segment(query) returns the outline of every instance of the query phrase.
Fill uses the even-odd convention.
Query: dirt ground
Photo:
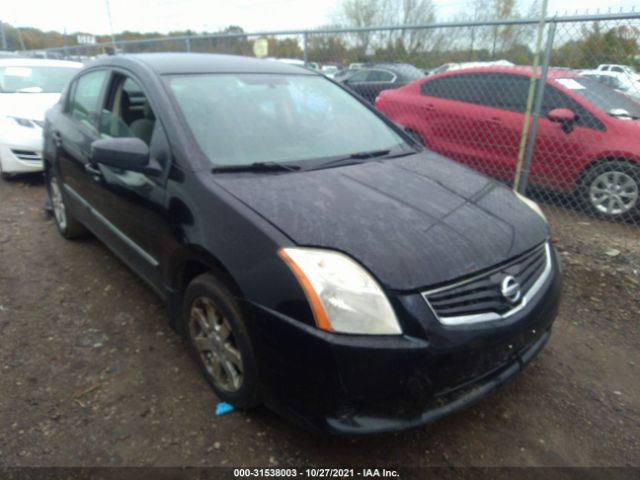
[[[146,286],[94,238],[71,242],[60,238],[52,221],[42,214],[45,188],[37,176],[0,182],[0,466],[219,465],[234,466],[406,466],[457,465],[494,466],[609,466],[640,465],[640,229],[610,224],[551,207],[545,208],[554,226],[566,269],[563,302],[550,343],[525,372],[498,392],[469,409],[431,425],[404,432],[361,438],[324,437],[307,433],[266,410],[215,417],[216,399],[189,358],[185,343],[170,330],[163,305]]]

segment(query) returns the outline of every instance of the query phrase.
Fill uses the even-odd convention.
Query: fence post
[[[185,40],[186,52],[190,53],[192,51],[191,48],[191,38],[189,35]]]
[[[307,66],[308,60],[308,47],[307,43],[308,39],[308,34],[305,30],[305,32],[303,32],[303,56],[305,68]]]
[[[534,151],[537,134],[538,124],[544,92],[545,91],[551,53],[553,46],[556,28],[557,24],[555,20],[550,20],[547,39],[542,65],[542,68],[535,93],[534,103],[532,115],[532,124],[527,142],[524,160],[523,167],[517,187],[518,192],[525,194],[528,183],[528,179]]]
[[[7,43],[5,31],[4,27],[4,23],[0,19],[0,38],[1,46],[2,50],[7,50]]]

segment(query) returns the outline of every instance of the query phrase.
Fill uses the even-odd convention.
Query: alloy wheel
[[[56,177],[51,176],[50,181],[50,192],[52,205],[55,219],[57,223],[61,230],[65,230],[67,223],[66,210],[63,197]]]
[[[592,205],[598,212],[608,215],[619,215],[627,213],[635,207],[638,202],[640,187],[634,178],[628,174],[622,171],[612,170],[603,173],[594,178],[589,187],[589,199]]]
[[[211,376],[217,387],[228,392],[237,392],[243,384],[243,362],[242,357],[229,322],[222,312],[209,297],[198,297],[192,302],[189,318],[189,326],[191,337],[199,357],[207,371]]]

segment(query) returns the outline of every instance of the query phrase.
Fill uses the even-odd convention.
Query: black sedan
[[[427,151],[360,99],[321,75],[278,62],[228,56],[189,54],[150,54],[107,57],[88,66],[75,77],[57,105],[47,113],[45,128],[45,170],[57,228],[68,239],[91,231],[165,299],[172,327],[186,336],[198,364],[218,397],[243,409],[262,403],[306,427],[333,432],[362,433],[400,429],[434,420],[474,402],[514,376],[540,351],[549,337],[560,295],[559,266],[546,222],[537,205],[496,182],[443,157]]]
[[[336,78],[336,80],[344,84],[364,98],[369,102],[374,103],[377,96],[382,90],[396,89],[406,85],[425,76],[424,72],[412,65],[403,63],[389,63],[366,63],[362,68],[355,70],[349,75],[342,78]]]

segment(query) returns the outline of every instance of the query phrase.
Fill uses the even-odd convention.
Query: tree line
[[[438,21],[437,12],[431,0],[340,0],[331,16],[330,22],[319,29],[326,30],[386,26],[394,29],[340,33],[307,33],[307,57],[309,61],[345,65],[355,62],[378,61],[394,61],[411,63],[422,68],[433,68],[444,63],[469,61],[508,60],[516,64],[531,64],[537,25],[497,25],[438,28],[401,28],[413,25],[429,25]],[[640,30],[638,21],[629,20],[612,23],[603,22],[588,24],[559,24],[552,54],[552,65],[576,68],[589,68],[601,63],[620,63],[638,67],[640,61],[638,41]],[[253,56],[253,37],[248,36],[240,26],[230,26],[218,32],[173,31],[168,33],[124,31],[116,35],[117,41],[141,41],[156,39],[163,41],[119,44],[125,52],[179,51],[214,52]],[[67,47],[69,53],[95,55],[100,49],[88,46],[77,51],[77,33],[69,35],[54,31],[44,32],[34,28],[18,28],[5,24],[5,36],[9,50],[59,48]],[[498,19],[534,18],[540,15],[540,8],[536,0],[525,9],[517,0],[471,0],[464,12],[451,19],[457,22],[479,22]],[[270,57],[303,59],[303,38],[299,36],[267,36]],[[109,35],[96,35],[97,43],[112,41]],[[173,40],[174,36],[189,36],[189,40]],[[222,35],[217,37],[202,37],[213,33]]]

